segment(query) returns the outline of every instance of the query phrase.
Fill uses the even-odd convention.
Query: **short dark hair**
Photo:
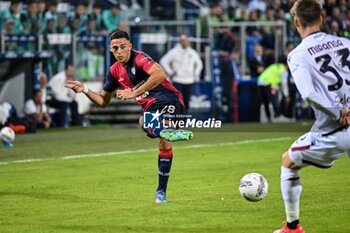
[[[128,33],[124,31],[118,30],[115,31],[110,34],[110,41],[114,39],[117,39],[124,38],[130,41],[130,38]]]
[[[317,0],[299,0],[294,3],[294,4],[291,10],[291,14],[299,19],[300,23],[303,28],[314,25],[320,21],[321,11],[321,5],[319,1]]]

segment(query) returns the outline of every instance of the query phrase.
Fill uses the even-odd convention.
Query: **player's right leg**
[[[164,129],[160,131],[160,136],[161,138],[171,142],[185,140],[191,140],[193,137],[193,132],[186,130],[170,128],[164,128]]]
[[[144,123],[143,117],[140,117],[139,122],[140,125],[142,129],[146,132],[148,137],[153,138],[161,138],[170,142],[187,140],[191,140],[193,137],[193,132],[187,130],[177,129],[170,127],[164,128],[162,123],[159,128],[149,128],[145,129],[143,126],[143,121]]]

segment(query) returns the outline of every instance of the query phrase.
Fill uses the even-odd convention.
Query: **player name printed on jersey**
[[[326,51],[333,50],[331,49],[337,48],[344,45],[341,40],[335,40],[337,41],[332,40],[325,43],[315,45],[315,46],[310,47],[307,49],[310,55],[314,55],[321,52]]]

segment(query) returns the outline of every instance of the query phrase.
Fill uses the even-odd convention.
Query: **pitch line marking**
[[[71,155],[55,158],[32,159],[21,160],[17,160],[8,162],[0,162],[0,165],[4,165],[16,163],[27,163],[43,161],[58,160],[65,160],[83,158],[98,157],[105,156],[120,155],[125,154],[142,153],[147,152],[158,151],[155,149],[141,149],[137,150],[131,150],[123,151],[111,152],[101,153],[89,154],[75,155]],[[176,149],[200,148],[208,147],[219,146],[226,146],[239,145],[255,143],[268,142],[283,141],[288,140],[291,138],[289,137],[283,137],[279,138],[269,138],[265,139],[247,140],[240,141],[234,142],[219,143],[209,144],[198,144],[184,146],[174,147],[172,148]]]

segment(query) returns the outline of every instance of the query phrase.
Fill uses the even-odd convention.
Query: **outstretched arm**
[[[103,108],[107,106],[109,104],[114,92],[107,92],[103,90],[102,91],[100,94],[89,89],[88,89],[86,85],[79,81],[71,80],[73,81],[68,81],[67,85],[66,83],[65,86],[66,88],[70,88],[71,89],[77,93],[82,93],[82,92],[94,103],[99,106]]]

